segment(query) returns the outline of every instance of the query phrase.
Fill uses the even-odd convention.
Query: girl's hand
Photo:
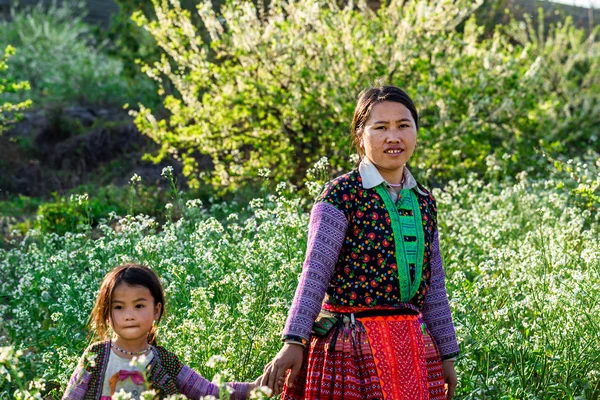
[[[260,383],[263,377],[263,375],[262,375],[257,378],[256,378],[254,382],[250,382],[248,385],[248,393],[249,393],[256,388],[260,386]]]
[[[447,388],[447,400],[452,400],[457,383],[457,376],[456,372],[454,368],[454,361],[448,360],[443,360],[442,363],[444,378]]]
[[[254,382],[248,383],[248,395],[255,389],[260,388],[260,389],[268,387],[265,385],[261,385],[261,383],[264,377],[264,373],[263,375],[259,376]],[[269,393],[265,390],[262,391],[263,394],[268,395],[268,397],[272,397],[273,396],[272,391],[269,387]],[[278,382],[280,387],[283,387],[284,383],[284,379],[285,378],[281,377]]]
[[[284,379],[287,371],[291,369],[290,373],[285,381],[288,387],[292,387],[294,381],[300,369],[302,364],[304,348],[299,344],[286,343],[273,360],[265,366],[264,373],[260,385],[263,386],[268,386],[273,392],[273,396],[280,394],[283,388]]]

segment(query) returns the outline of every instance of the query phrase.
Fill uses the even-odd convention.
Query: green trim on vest
[[[397,269],[400,286],[400,299],[404,302],[409,302],[419,289],[422,277],[424,253],[425,249],[424,242],[424,234],[422,226],[422,217],[417,197],[413,190],[407,189],[401,189],[398,201],[395,205],[383,183],[374,188],[383,200],[386,208],[390,216],[391,224],[394,235]],[[415,275],[414,280],[410,280],[410,264],[415,264]],[[412,216],[404,216],[399,213],[399,209],[412,211]],[[416,241],[407,241],[406,236],[416,237]]]

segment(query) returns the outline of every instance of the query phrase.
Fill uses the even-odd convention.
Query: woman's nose
[[[401,141],[400,136],[396,134],[390,134],[390,136],[388,136],[387,141],[389,143],[400,143]]]

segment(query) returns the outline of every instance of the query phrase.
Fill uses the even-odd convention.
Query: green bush
[[[75,196],[68,200],[55,195],[55,202],[46,203],[41,205],[38,210],[38,217],[36,227],[45,233],[54,233],[61,235],[71,231],[76,231],[78,226],[82,224],[88,226],[91,224],[91,209],[89,208],[87,195]]]
[[[44,233],[55,233],[60,235],[78,230],[79,226],[85,229],[96,226],[101,219],[107,219],[111,214],[118,215],[134,215],[139,214],[150,215],[160,221],[165,221],[164,204],[171,195],[159,187],[133,184],[128,187],[118,187],[111,185],[98,188],[91,186],[80,186],[73,190],[71,194],[60,196],[54,193],[54,200],[42,203],[37,210],[35,228]]]
[[[596,41],[598,30],[589,39],[568,20],[545,36],[525,22],[498,28],[492,38],[483,37],[483,28],[470,16],[477,5],[470,1],[393,1],[374,12],[362,1],[340,8],[335,1],[321,0],[274,2],[266,10],[243,0],[230,0],[218,15],[206,1],[197,7],[204,25],[198,28],[191,23],[190,13],[174,2],[153,1],[159,19],[151,21],[138,12],[134,19],[151,33],[164,51],[162,60],[145,68],[147,75],[176,88],[178,94],[166,96],[164,104],[171,116],[163,120],[141,105],[136,120],[138,128],[163,146],[159,157],[177,150],[187,165],[186,174],[232,189],[255,177],[259,168],[270,168],[278,179],[300,179],[308,167],[322,156],[328,156],[336,172],[349,169],[350,142],[349,129],[357,93],[378,79],[407,89],[421,111],[422,123],[413,167],[433,183],[466,176],[469,172],[486,173],[488,165],[495,176],[512,175],[519,171],[542,172],[544,163],[534,149],[541,149],[555,156],[578,155],[586,148],[598,149],[598,137],[594,129],[600,118],[600,45]],[[216,170],[198,175],[194,150],[211,155]],[[210,40],[202,40],[199,29],[210,32]]]
[[[40,5],[27,9],[11,8],[11,19],[0,23],[0,45],[10,44],[21,49],[9,62],[13,79],[18,80],[28,80],[31,84],[31,97],[37,105],[43,105],[49,103],[76,104],[107,104],[120,106],[131,101],[143,101],[155,102],[155,88],[152,82],[125,78],[123,72],[123,63],[118,59],[109,57],[105,53],[108,43],[97,42],[93,33],[93,28],[83,21],[84,12],[83,3],[65,2],[60,5],[52,4],[46,9]],[[23,96],[13,96],[20,101]]]

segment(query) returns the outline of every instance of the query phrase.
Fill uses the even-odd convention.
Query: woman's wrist
[[[306,347],[306,345],[300,342],[291,340],[284,340],[284,344],[298,345],[299,346],[304,347],[302,348]]]
[[[282,339],[285,344],[293,344],[305,347],[307,346],[308,342],[307,340],[299,336],[293,335],[285,335]]]

